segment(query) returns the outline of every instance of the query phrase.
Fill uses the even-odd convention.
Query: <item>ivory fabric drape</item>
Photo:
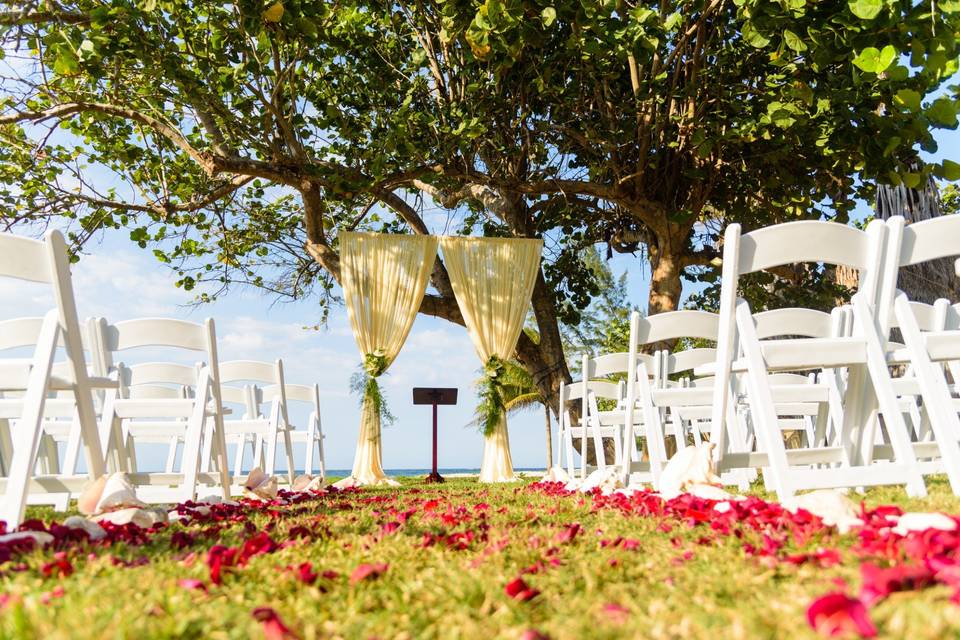
[[[542,242],[538,239],[443,237],[440,242],[451,284],[471,340],[481,360],[485,363],[492,355],[504,360],[512,356],[528,310],[533,287],[539,270]],[[480,482],[506,482],[514,479],[505,413],[491,434],[486,436],[480,474]]]
[[[344,232],[340,234],[342,285],[351,327],[362,356],[375,355],[385,359],[386,367],[396,358],[409,333],[422,301],[437,255],[437,237],[424,235],[402,235]],[[351,478],[345,480],[348,485],[396,484],[385,475],[382,466],[381,425],[380,415],[368,396],[364,396],[360,429]]]

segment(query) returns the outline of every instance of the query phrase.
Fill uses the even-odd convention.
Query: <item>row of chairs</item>
[[[736,224],[725,230],[719,313],[687,310],[631,319],[629,352],[582,358],[582,380],[561,388],[559,464],[580,475],[612,465],[627,480],[631,474],[657,487],[667,459],[667,441],[672,438],[678,448],[710,440],[723,482],[746,488],[762,469],[764,484],[784,501],[805,489],[903,485],[911,496],[926,495],[925,475],[945,473],[955,494],[960,494],[960,403],[956,397],[960,378],[960,305],[945,299],[930,305],[909,300],[896,286],[901,268],[960,255],[960,216],[948,216],[907,225],[901,217],[873,221],[863,230],[831,222],[803,221],[771,226],[744,234]],[[737,295],[742,275],[799,263],[844,266],[859,270],[859,285],[850,302],[827,313],[799,307],[756,313]],[[583,452],[592,446],[598,454],[592,467],[582,455],[579,471],[574,468],[573,442],[577,439]],[[615,442],[612,462],[602,451],[605,438]],[[677,342],[699,346],[684,350],[675,349]],[[798,434],[789,448],[785,432]],[[641,435],[645,443],[642,454],[636,443]]]
[[[318,463],[321,476],[325,473],[318,387],[286,383],[282,361],[219,361],[214,320],[197,323],[174,319],[148,318],[109,323],[104,318],[78,319],[65,240],[59,231],[51,230],[42,241],[0,233],[0,276],[50,285],[56,306],[41,318],[16,318],[0,322],[0,353],[33,352],[29,357],[0,357],[0,468],[2,472],[0,516],[10,529],[20,523],[27,503],[52,504],[63,510],[90,480],[109,472],[124,472],[146,502],[168,502],[195,499],[201,489],[212,489],[227,498],[242,485],[242,465],[246,450],[252,450],[252,464],[273,475],[278,446],[282,446],[290,483],[294,478],[294,443],[305,444],[304,470],[310,474]],[[137,459],[138,444],[167,447],[163,471],[144,471]],[[287,410],[295,402],[307,404],[311,411],[304,429],[296,429]],[[177,362],[176,352],[200,355],[200,363]],[[232,474],[228,459],[228,443],[236,447]],[[86,472],[78,472],[81,452]],[[149,352],[150,361],[143,361],[144,350]]]

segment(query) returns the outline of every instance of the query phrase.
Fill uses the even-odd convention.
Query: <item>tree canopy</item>
[[[958,95],[945,84],[957,71],[960,1],[853,0],[836,3],[778,0],[571,1],[467,0],[383,3],[366,0],[241,0],[237,2],[137,0],[32,1],[7,4],[0,16],[5,60],[0,86],[0,195],[6,225],[67,220],[76,246],[104,230],[119,229],[179,271],[179,283],[206,298],[239,281],[297,298],[312,294],[329,303],[339,277],[338,232],[353,227],[404,233],[447,232],[545,238],[547,249],[532,301],[540,342],[522,336],[516,354],[547,398],[567,375],[559,323],[574,323],[602,286],[584,260],[584,249],[603,242],[613,251],[636,252],[651,265],[650,313],[677,307],[683,276],[710,275],[717,265],[720,226],[732,220],[750,227],[793,218],[830,216],[845,221],[855,196],[866,195],[877,181],[919,185],[928,175],[960,179],[957,163],[915,164],[918,150],[934,150],[936,129],[957,127]],[[443,265],[438,261],[422,311],[462,323]]]

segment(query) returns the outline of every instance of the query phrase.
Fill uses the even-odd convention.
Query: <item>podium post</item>
[[[426,482],[444,482],[444,478],[438,473],[438,436],[437,432],[438,416],[437,405],[455,405],[457,401],[457,388],[413,388],[413,404],[418,405],[432,404],[432,472],[425,478]]]

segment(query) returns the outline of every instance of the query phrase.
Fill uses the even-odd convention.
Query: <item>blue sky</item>
[[[190,306],[193,295],[174,288],[175,274],[128,240],[124,232],[113,232],[88,245],[88,254],[73,269],[81,318],[95,314],[113,321],[146,316],[167,316],[199,321],[208,316],[216,319],[221,359],[284,360],[288,382],[320,385],[328,469],[351,468],[360,412],[357,398],[349,393],[349,379],[360,359],[343,307],[333,309],[326,330],[305,329],[318,321],[319,311],[316,300],[283,303],[252,289],[236,289],[218,302],[200,307]],[[469,424],[475,402],[473,386],[480,364],[463,327],[422,315],[418,317],[403,350],[383,380],[383,387],[397,422],[383,431],[384,468],[421,468],[430,465],[430,408],[412,406],[411,389],[415,386],[447,386],[459,388],[459,405],[440,408],[440,467],[479,468],[483,437]],[[543,467],[545,459],[545,432],[542,412],[532,411],[509,418],[511,446],[515,467]],[[15,302],[0,306],[0,318],[41,314],[52,305],[49,296],[38,287],[0,280],[0,300]],[[649,273],[642,261],[629,255],[616,255],[610,264],[616,274],[627,272],[630,295],[637,304],[645,304]],[[960,134],[952,131],[939,133],[940,150],[933,157],[960,160]],[[442,233],[448,217],[439,214],[426,220],[432,231]],[[163,460],[159,450],[144,462]],[[298,409],[291,417],[301,420],[306,412]]]

